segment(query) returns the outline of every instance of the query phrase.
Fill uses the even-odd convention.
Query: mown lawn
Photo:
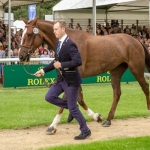
[[[65,146],[52,147],[48,148],[40,149],[38,150],[149,150],[150,148],[150,137],[148,136],[144,136],[146,137],[129,138],[124,138],[116,139],[112,140],[100,141],[84,144],[72,144]]]
[[[13,89],[15,88],[3,88],[1,85],[0,90],[0,129],[23,128],[34,126],[43,125],[47,125],[51,123],[59,108],[50,104],[44,100],[44,96],[48,89],[45,87],[19,88]],[[137,82],[129,83],[130,84],[121,83],[122,91],[122,95],[120,100],[116,111],[115,118],[128,118],[137,117],[148,116],[150,115],[147,109],[145,96]],[[103,119],[106,119],[112,103],[112,89],[110,84],[93,84],[91,85],[82,85],[84,96],[85,101],[90,108],[95,112],[99,112],[103,117]],[[68,115],[68,110],[65,110],[61,119],[61,123],[66,123]],[[87,121],[91,121],[92,119],[88,117],[84,110],[80,106],[80,109],[83,113]]]

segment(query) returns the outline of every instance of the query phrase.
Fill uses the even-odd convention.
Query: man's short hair
[[[59,23],[61,28],[65,28],[66,30],[66,22],[61,20],[57,20],[59,21],[55,21],[54,24]]]

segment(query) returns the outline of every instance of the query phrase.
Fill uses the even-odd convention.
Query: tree
[[[52,7],[57,4],[60,0],[56,0],[56,1],[41,3],[36,5],[36,14],[39,18],[39,19],[43,20],[45,19],[45,15],[49,15],[52,14]],[[17,20],[21,20],[19,19],[24,18],[28,20],[28,7],[27,5],[25,6],[19,6],[13,7],[11,8],[11,12],[14,13],[14,21]],[[6,9],[5,12],[8,12],[8,9]]]

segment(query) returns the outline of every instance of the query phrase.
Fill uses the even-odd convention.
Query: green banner
[[[3,87],[16,87],[33,86],[44,86],[44,83],[41,77],[37,77],[29,75],[27,72],[33,74],[38,70],[46,66],[44,65],[24,65],[26,72],[24,69],[22,65],[5,65],[3,68]],[[109,72],[107,72],[99,75],[85,78],[83,78],[82,83],[83,84],[101,83],[109,83],[111,82],[111,78]],[[54,71],[49,72],[44,75],[45,80],[49,83],[53,83],[55,81],[56,77],[56,70],[52,70]],[[131,74],[129,70],[127,70],[124,74],[121,80],[121,82],[131,82],[136,81],[136,80],[132,74]]]

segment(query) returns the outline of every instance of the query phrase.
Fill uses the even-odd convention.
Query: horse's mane
[[[41,23],[45,22],[43,23],[49,23],[53,25],[54,25],[54,22],[45,20],[38,20],[38,22],[43,22]]]

